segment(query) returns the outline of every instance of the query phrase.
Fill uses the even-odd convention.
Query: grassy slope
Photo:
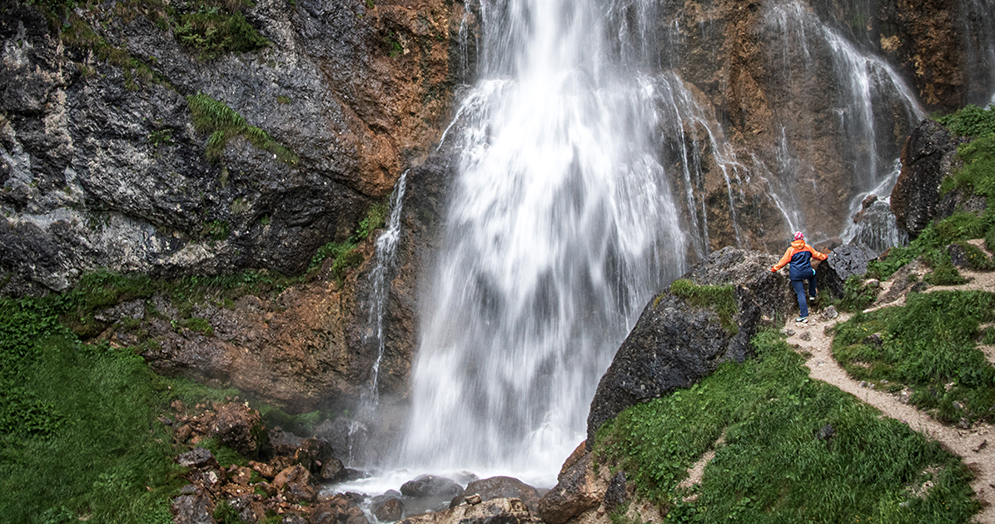
[[[600,462],[625,470],[642,494],[671,508],[667,522],[958,522],[967,522],[977,508],[971,497],[968,472],[957,458],[897,421],[878,418],[876,411],[835,388],[809,379],[801,360],[777,334],[767,332],[753,340],[759,357],[741,364],[727,364],[693,388],[629,409],[599,431],[596,449]],[[689,467],[725,433],[724,441],[705,470],[702,484],[690,491],[676,489]],[[924,497],[913,496],[911,492],[929,479],[934,485]],[[821,428],[831,425],[835,434],[829,439],[818,439]],[[696,501],[682,501],[694,491]]]

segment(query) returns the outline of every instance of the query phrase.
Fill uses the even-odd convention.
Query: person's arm
[[[821,253],[810,246],[807,246],[811,252],[813,257],[817,259],[818,260],[823,261],[827,259],[828,258],[828,254]]]
[[[771,272],[775,272],[779,270],[789,263],[793,254],[790,246],[785,253],[779,261],[771,268]]]

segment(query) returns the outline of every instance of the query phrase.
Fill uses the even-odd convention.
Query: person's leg
[[[816,276],[813,276],[807,280],[809,280],[809,297],[815,298],[817,294],[817,281]]]
[[[795,293],[796,294],[800,309],[800,317],[804,318],[808,316],[808,310],[805,292],[804,280],[791,280],[791,284]]]

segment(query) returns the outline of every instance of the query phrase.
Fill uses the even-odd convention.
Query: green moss
[[[953,113],[935,118],[938,122],[946,127],[954,134],[960,136],[980,137],[995,133],[995,105],[990,105],[986,110],[972,104],[970,104]]]
[[[777,334],[767,332],[753,339],[758,357],[741,364],[727,363],[695,386],[628,409],[598,431],[594,449],[599,464],[625,471],[641,495],[670,511],[665,522],[717,523],[734,521],[756,523],[821,522],[968,522],[978,508],[969,485],[970,474],[959,459],[899,421],[879,417],[877,411],[834,387],[810,379],[799,358]],[[717,455],[705,468],[701,485],[690,490],[676,487],[686,477],[688,468],[712,447]],[[909,486],[921,486],[928,480],[934,487],[921,497],[912,496]],[[826,425],[833,427],[832,437],[819,436]],[[682,499],[693,493],[698,498],[686,502]],[[724,435],[724,445],[715,443]]]
[[[719,317],[720,323],[725,330],[731,335],[738,334],[738,324],[732,319],[738,310],[736,299],[735,290],[732,285],[720,286],[699,286],[686,279],[677,279],[670,285],[670,292],[674,295],[682,298],[695,307],[712,307]]]

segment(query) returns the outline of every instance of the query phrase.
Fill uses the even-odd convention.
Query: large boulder
[[[245,456],[255,455],[259,449],[258,437],[262,433],[260,412],[250,408],[245,404],[234,402],[225,404],[219,408],[211,426],[209,435],[218,439],[220,443],[228,446]]]
[[[499,476],[470,482],[464,490],[452,500],[450,507],[454,507],[464,502],[466,498],[478,494],[482,500],[489,500],[503,498],[516,498],[526,504],[531,512],[537,514],[539,498],[539,493],[537,489],[515,478]]]
[[[732,285],[734,290],[737,310],[732,320],[737,328],[727,329],[711,306],[693,306],[683,298],[667,290],[649,302],[634,327],[617,352],[612,363],[600,382],[591,405],[588,421],[588,450],[593,445],[595,432],[605,422],[612,419],[625,408],[663,395],[678,388],[686,388],[715,370],[720,363],[730,360],[741,361],[751,354],[750,340],[763,324],[771,325],[779,315],[783,318],[795,301],[784,272],[772,273],[769,268],[778,260],[772,255],[727,247],[714,253],[682,277],[698,285]]]
[[[864,276],[868,269],[868,262],[877,258],[877,254],[866,246],[854,244],[847,244],[834,249],[827,260],[819,264],[817,271],[817,282],[819,289],[827,290],[838,298],[843,297],[845,281],[852,276]]]
[[[940,124],[928,118],[920,123],[908,138],[901,154],[902,169],[895,186],[892,191],[890,201],[898,226],[906,230],[913,239],[924,229],[935,216],[940,199],[940,185],[943,179],[950,171],[951,166],[956,159],[956,148],[962,140],[951,136],[948,130]]]
[[[421,514],[399,521],[403,524],[540,524],[540,520],[531,514],[528,508],[522,501],[512,498],[487,500],[474,504],[462,504],[456,507],[443,511]]]

